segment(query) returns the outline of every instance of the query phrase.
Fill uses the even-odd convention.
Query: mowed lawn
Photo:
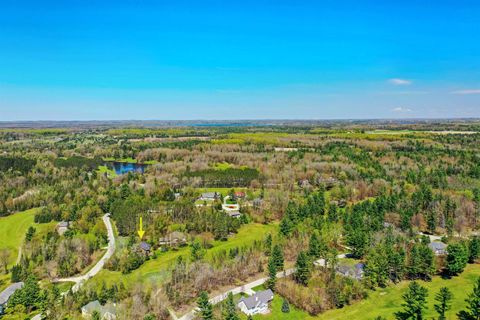
[[[31,226],[35,226],[37,232],[50,224],[44,225],[34,223],[34,216],[38,209],[39,208],[34,208],[22,212],[18,212],[8,216],[0,218],[0,249],[6,248],[10,250],[10,258],[9,263],[10,265],[14,264],[18,256],[19,249],[24,240],[27,229]]]
[[[176,251],[172,250],[164,253],[159,254],[157,258],[145,262],[139,269],[135,270],[129,274],[123,274],[117,271],[102,270],[97,276],[90,280],[89,285],[100,287],[104,281],[108,285],[118,284],[122,282],[128,287],[140,283],[147,285],[159,284],[160,282],[165,280],[169,273],[169,268],[179,256],[184,256],[187,260],[190,255],[190,247],[186,246]],[[235,247],[240,247],[250,245],[255,241],[264,239],[265,234],[277,232],[278,225],[273,224],[267,225],[253,223],[240,227],[239,232],[231,237],[226,241],[215,241],[213,248],[207,250],[206,259],[208,259],[217,252],[224,250],[228,250]]]
[[[373,319],[378,316],[382,316],[388,319],[394,319],[394,313],[402,309],[401,305],[403,302],[402,295],[406,292],[409,282],[405,281],[399,284],[390,286],[384,289],[378,289],[375,291],[371,291],[367,299],[341,309],[330,310],[314,318],[324,320],[338,320],[342,319],[369,320]],[[425,314],[425,319],[430,319],[439,315],[434,310],[435,301],[434,297],[441,287],[447,287],[453,292],[454,298],[452,304],[452,308],[447,314],[447,319],[456,319],[456,313],[466,307],[465,299],[472,291],[474,282],[480,275],[480,265],[468,265],[464,272],[459,276],[448,279],[443,279],[440,277],[434,277],[432,281],[428,282],[420,281],[421,285],[429,289],[428,304],[428,309]]]

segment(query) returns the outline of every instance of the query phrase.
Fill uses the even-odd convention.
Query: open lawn
[[[378,316],[386,317],[386,319],[394,319],[394,313],[402,309],[401,305],[403,301],[402,296],[406,291],[409,282],[405,281],[397,285],[393,285],[386,288],[370,292],[369,296],[367,299],[341,309],[331,310],[319,315],[314,319],[329,320],[341,320],[345,319],[370,320]],[[428,282],[420,281],[421,285],[429,289],[428,304],[428,309],[425,315],[425,319],[429,319],[437,315],[434,309],[434,297],[441,287],[446,286],[453,292],[454,297],[451,310],[447,314],[447,319],[456,319],[455,314],[460,310],[464,309],[466,305],[465,300],[467,296],[472,290],[476,278],[480,276],[480,265],[468,265],[464,272],[460,276],[449,279],[443,279],[440,277],[434,277],[432,281]]]
[[[104,280],[107,285],[117,284],[122,281],[128,287],[137,283],[141,283],[148,286],[150,284],[159,284],[169,273],[169,268],[180,255],[188,258],[191,249],[187,246],[181,248],[176,251],[172,250],[164,253],[160,253],[157,258],[147,261],[138,269],[129,274],[124,274],[116,271],[102,270],[97,276],[90,280],[89,285],[100,286]],[[214,241],[212,248],[207,250],[206,259],[210,258],[218,252],[222,250],[228,250],[235,247],[240,247],[252,244],[254,241],[263,239],[268,232],[276,232],[278,226],[273,224],[267,225],[253,223],[243,226],[238,233],[233,236],[226,241]]]
[[[6,248],[10,250],[10,254],[9,265],[14,264],[18,256],[18,251],[24,240],[27,229],[31,226],[35,226],[37,234],[45,230],[52,227],[52,224],[38,224],[34,223],[34,216],[38,209],[38,208],[28,210],[12,214],[12,215],[0,218],[0,249]]]

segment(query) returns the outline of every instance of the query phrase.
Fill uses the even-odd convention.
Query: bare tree
[[[11,252],[8,248],[4,248],[0,250],[0,264],[3,268],[6,275],[8,272],[8,265],[11,253]]]

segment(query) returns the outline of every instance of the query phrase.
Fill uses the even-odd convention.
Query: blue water
[[[116,162],[110,162],[106,164],[115,171],[115,173],[119,175],[128,173],[129,172],[136,172],[141,173],[143,174],[147,165],[143,164],[134,163]]]

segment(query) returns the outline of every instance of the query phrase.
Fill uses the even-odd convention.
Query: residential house
[[[442,242],[432,242],[428,244],[429,248],[433,251],[435,255],[439,256],[440,255],[446,255],[447,253],[447,245]]]
[[[245,192],[241,191],[235,191],[234,194],[234,199],[236,200],[240,199],[244,199],[246,196]]]
[[[146,242],[142,241],[139,245],[139,250],[147,256],[149,256],[151,251],[151,245]]]
[[[229,211],[228,214],[230,217],[236,218],[239,218],[241,215],[242,214],[238,211],[236,210],[234,211]]]
[[[353,279],[360,280],[363,278],[364,274],[364,268],[366,266],[362,263],[358,263],[353,266],[347,265],[340,265],[336,267],[336,269],[337,273],[345,277],[349,277]]]
[[[261,291],[257,292],[251,296],[247,297],[243,297],[239,300],[237,305],[240,309],[243,312],[247,315],[264,314],[269,312],[269,302],[273,300],[274,295],[271,289],[267,289],[269,290]]]
[[[24,282],[18,282],[12,284],[3,291],[0,294],[0,314],[1,316],[4,312],[7,305],[8,301],[13,294],[14,294],[16,290],[20,289],[24,286]]]
[[[91,319],[95,311],[99,313],[100,317],[100,319],[105,320],[112,320],[116,319],[116,305],[111,303],[107,303],[103,307],[98,300],[97,300],[90,302],[81,308],[82,316],[87,319]]]
[[[163,245],[178,246],[186,244],[187,240],[187,236],[183,233],[178,231],[174,231],[166,235],[166,237],[162,238],[159,239],[159,245]]]
[[[220,198],[220,194],[217,192],[205,192],[207,193],[202,193],[200,198],[199,199],[199,200],[206,201],[214,201]]]
[[[56,225],[56,229],[59,235],[63,235],[69,228],[70,222],[66,221],[61,221]]]

